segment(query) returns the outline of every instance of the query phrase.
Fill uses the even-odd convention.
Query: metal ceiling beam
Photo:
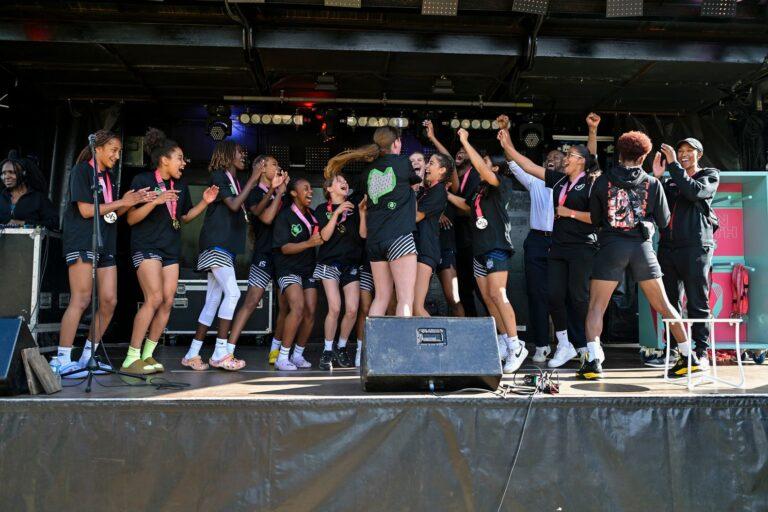
[[[461,34],[418,34],[402,32],[381,32],[338,30],[294,29],[261,29],[253,34],[253,48],[260,50],[298,50],[352,52],[379,52],[456,55],[495,55],[507,57],[518,56],[521,51],[517,42],[505,37]],[[242,29],[232,26],[201,26],[158,24],[68,23],[26,23],[0,21],[0,41],[164,46],[205,47],[243,49]],[[765,60],[766,50],[764,45],[660,40],[601,40],[538,36],[537,58],[613,59],[617,60],[759,64]]]

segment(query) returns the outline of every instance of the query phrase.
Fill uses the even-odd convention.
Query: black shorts
[[[485,277],[491,273],[508,271],[511,270],[513,251],[497,249],[481,255],[473,257],[473,273],[475,277]]]
[[[416,244],[412,233],[401,236],[378,243],[367,242],[366,247],[371,262],[389,261],[393,261],[410,254],[417,254]]]
[[[274,272],[273,257],[271,253],[254,253],[251,265],[250,264],[248,282],[249,287],[258,287],[265,290],[268,289],[270,283],[274,277]]]
[[[622,240],[601,245],[594,258],[591,278],[595,280],[616,281],[621,281],[624,276],[625,270],[629,269],[634,280],[638,282],[661,278],[663,274],[654,251],[651,241],[640,241]]]
[[[132,261],[134,268],[138,269],[141,264],[144,260],[156,260],[161,262],[163,267],[169,266],[174,264],[178,264],[179,262],[178,258],[172,258],[164,257],[156,252],[149,250],[151,251],[134,251],[132,255]]]
[[[86,263],[91,263],[94,259],[92,251],[85,250],[73,251],[66,253],[65,258],[68,267],[74,264],[79,260],[81,260]],[[96,258],[97,268],[107,268],[116,266],[116,260],[113,254],[98,253]]]
[[[434,258],[420,252],[417,257],[417,262],[429,266],[434,273],[438,265],[438,261]]]
[[[317,264],[312,277],[317,280],[331,280],[341,284],[342,288],[351,283],[360,281],[360,267],[356,265],[352,266],[348,265],[333,265]]]
[[[437,266],[437,270],[440,271],[456,267],[456,253],[454,249],[450,248],[445,248],[441,250],[441,256],[439,264]]]
[[[287,288],[292,285],[297,284],[304,289],[318,289],[319,282],[310,275],[304,276],[296,274],[287,274],[277,278],[278,286],[283,294]]]

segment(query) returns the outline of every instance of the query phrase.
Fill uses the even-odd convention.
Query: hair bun
[[[150,127],[145,135],[144,140],[145,151],[149,156],[154,149],[161,146],[166,140],[166,136],[164,132],[156,128],[152,128]]]

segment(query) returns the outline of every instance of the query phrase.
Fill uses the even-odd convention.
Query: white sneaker
[[[549,360],[548,365],[549,368],[558,368],[566,363],[578,355],[577,351],[570,342],[568,343],[559,343],[553,358]]]
[[[603,344],[599,344],[596,353],[598,361],[601,365],[602,365],[606,358],[605,355],[602,345]]]
[[[505,340],[500,336],[502,335],[497,335],[497,345],[500,359],[503,364],[507,360],[508,356],[508,348]]]
[[[296,368],[300,368],[305,369],[312,368],[312,365],[301,355],[294,355],[291,357],[291,361]]]
[[[59,370],[60,375],[65,379],[79,379],[86,378],[88,375],[87,371],[84,370],[82,365],[78,362],[73,361],[61,366]],[[75,370],[81,370],[66,376],[64,375]]]
[[[551,349],[548,345],[544,347],[537,347],[534,355],[531,361],[538,363],[543,363],[547,361],[547,356],[551,353]]]
[[[525,347],[524,343],[520,342],[517,352],[514,352],[510,350],[508,355],[507,360],[503,368],[503,373],[508,374],[513,373],[518,370],[528,355],[528,351]]]
[[[279,371],[295,371],[299,369],[289,360],[285,359],[276,361],[275,365],[275,369]]]
[[[710,369],[710,362],[707,354],[704,355],[699,357],[697,357],[698,361],[698,366],[701,371],[706,371]]]

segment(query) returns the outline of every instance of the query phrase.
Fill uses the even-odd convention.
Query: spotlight
[[[449,126],[453,129],[457,129],[461,126],[461,122],[456,118],[455,118],[451,120]]]
[[[251,119],[251,115],[247,112],[244,112],[239,115],[239,120],[241,124],[249,124]]]
[[[465,130],[470,128],[471,124],[471,121],[467,119],[463,119],[461,122],[461,128],[465,129]]]
[[[487,130],[491,128],[491,121],[489,120],[483,120],[481,124],[482,128]]]
[[[357,118],[353,116],[349,116],[346,120],[346,124],[351,127],[353,127],[357,126],[358,122]]]
[[[736,16],[736,13],[738,0],[703,0],[701,8],[701,15],[707,17],[732,18]]]
[[[253,124],[260,124],[262,120],[261,115],[257,114],[251,114],[250,119],[250,123]]]
[[[491,128],[494,130],[498,130],[500,127],[498,121],[494,120],[491,123]]]
[[[520,126],[520,139],[527,148],[534,149],[540,145],[543,141],[544,130],[542,125],[537,123],[528,123]]]
[[[380,127],[384,127],[388,125],[389,119],[385,117],[380,117],[378,120],[378,126]]]
[[[409,120],[406,118],[399,117],[401,118],[392,118],[389,120],[389,124],[391,127],[398,128],[407,128],[409,124]]]
[[[261,122],[264,124],[268,124],[272,123],[272,115],[268,114],[264,114],[261,118]]]
[[[362,127],[364,127],[368,126],[369,122],[369,119],[366,117],[360,117],[358,120],[358,125]]]
[[[274,115],[272,119],[273,124],[278,125],[283,124],[283,120],[282,115]]]
[[[207,131],[209,135],[213,140],[220,141],[224,139],[232,134],[232,122],[230,118],[231,114],[230,107],[223,105],[207,106],[208,114]]]
[[[643,0],[607,0],[606,9],[606,17],[612,18],[613,17],[639,17],[643,16]]]
[[[223,121],[215,120],[217,121],[211,121],[208,125],[208,131],[209,135],[212,139],[216,141],[220,141],[224,140],[227,136],[231,135],[231,126]]]
[[[470,125],[472,129],[479,129],[481,125],[481,121],[476,119],[472,120]]]

